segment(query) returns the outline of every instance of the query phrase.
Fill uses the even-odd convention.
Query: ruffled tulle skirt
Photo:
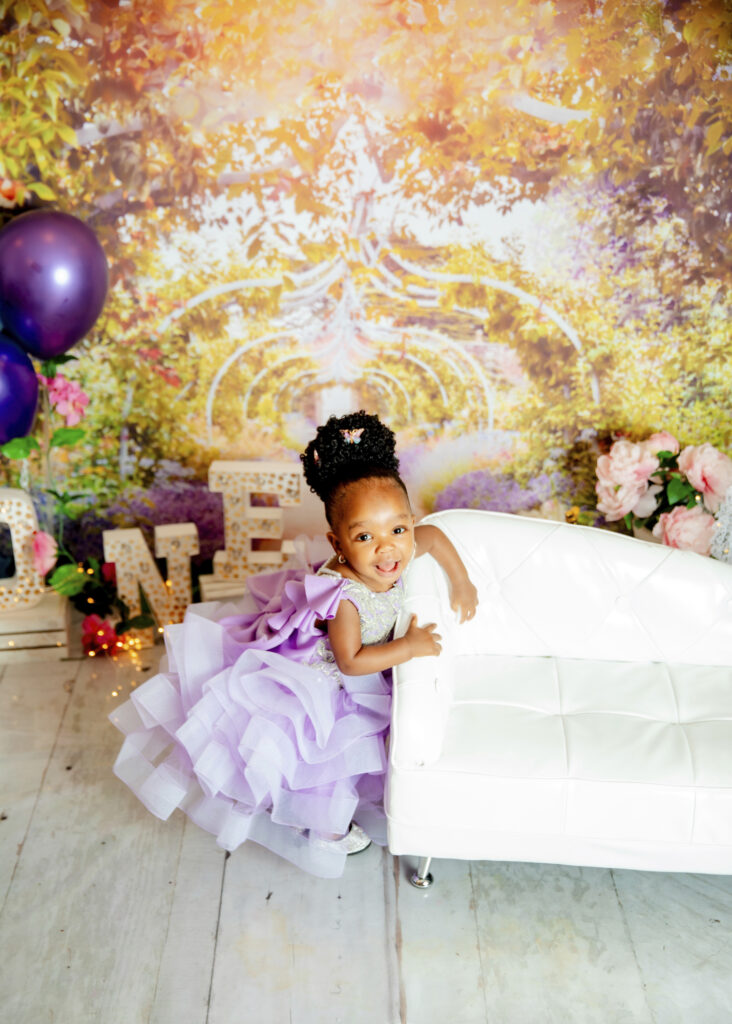
[[[136,690],[109,718],[126,736],[113,770],[153,814],[165,820],[178,807],[195,823],[213,834],[221,847],[233,851],[248,839],[257,842],[309,872],[322,877],[339,877],[346,857],[322,841],[324,837],[344,834],[354,819],[378,842],[386,842],[382,802],[386,764],[385,739],[390,717],[391,689],[388,674],[348,677],[318,656],[323,634],[315,623],[334,617],[344,581],[302,570],[288,570],[254,578],[240,606],[192,605],[182,624],[166,628],[166,657],[159,673]]]

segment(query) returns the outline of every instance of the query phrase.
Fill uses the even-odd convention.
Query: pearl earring
[[[346,563],[346,559],[340,554],[338,556],[338,561],[341,565]]]

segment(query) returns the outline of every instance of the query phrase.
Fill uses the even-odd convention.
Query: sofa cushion
[[[679,785],[732,786],[732,668],[546,658],[513,658],[464,656],[454,660],[454,696],[439,764],[442,771],[480,770],[483,774],[528,777],[564,777],[608,781]]]
[[[637,841],[648,838],[668,842],[732,843],[732,667],[699,666],[545,658],[511,658],[464,655],[454,660],[453,698],[440,759],[413,772],[401,773],[399,807],[409,820],[434,820],[437,813],[445,829],[465,823],[466,815],[478,815],[487,829],[576,835]]]

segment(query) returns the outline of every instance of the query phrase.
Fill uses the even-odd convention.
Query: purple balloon
[[[4,444],[14,438],[27,436],[33,425],[37,405],[39,388],[35,370],[27,354],[12,340],[0,332],[0,444]]]
[[[106,296],[108,281],[107,262],[102,248],[92,230],[77,218],[59,211],[36,210],[14,217],[0,232],[0,319],[5,330],[12,334],[26,351],[42,359],[49,359],[64,353],[85,335],[99,316]]]

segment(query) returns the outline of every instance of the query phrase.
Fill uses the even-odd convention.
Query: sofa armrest
[[[395,630],[395,636],[403,636],[412,614],[416,614],[419,625],[435,621],[443,650],[439,656],[414,658],[393,670],[393,698],[390,753],[392,763],[401,767],[416,767],[435,762],[441,754],[448,717],[453,698],[455,634],[457,623],[453,612],[444,603],[437,592],[429,593],[408,596]]]

